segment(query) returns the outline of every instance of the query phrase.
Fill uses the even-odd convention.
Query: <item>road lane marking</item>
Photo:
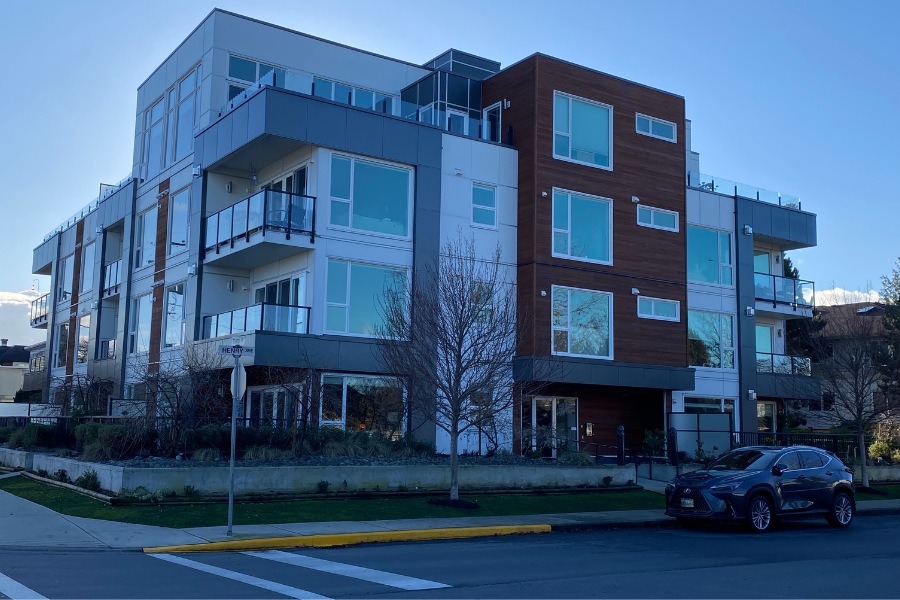
[[[247,555],[339,575],[406,590],[415,591],[453,587],[446,584],[363,567],[280,551],[248,551],[243,553]]]
[[[241,573],[217,567],[177,556],[165,554],[147,554],[155,558],[207,573],[243,583],[300,600],[331,600],[330,598],[308,591]]]
[[[9,598],[16,600],[47,600],[47,598],[31,589],[23,585],[0,572],[0,593]]]

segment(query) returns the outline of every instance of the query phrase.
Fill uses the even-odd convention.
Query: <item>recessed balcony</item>
[[[32,328],[47,328],[49,309],[49,293],[46,293],[31,302],[30,317],[30,323]]]
[[[307,334],[309,330],[309,317],[311,308],[304,306],[275,304],[269,303],[260,303],[213,315],[203,317],[202,339],[206,339],[262,331],[269,331],[300,334]]]
[[[815,290],[813,282],[756,272],[754,276],[755,311],[777,315],[783,318],[807,318],[812,317],[815,304]]]
[[[311,249],[315,239],[315,219],[316,197],[271,190],[263,190],[205,219],[205,263],[226,267],[250,269]]]
[[[105,265],[104,270],[102,289],[102,297],[109,297],[118,294],[122,280],[122,261],[120,259]]]

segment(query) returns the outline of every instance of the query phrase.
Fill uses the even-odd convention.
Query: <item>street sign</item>
[[[219,354],[227,356],[254,356],[254,347],[248,346],[235,345],[233,346],[219,346]]]

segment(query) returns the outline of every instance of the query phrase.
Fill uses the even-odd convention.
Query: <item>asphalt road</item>
[[[734,527],[628,529],[405,544],[381,544],[337,549],[279,552],[163,555],[151,556],[133,552],[0,550],[0,596],[39,598],[429,598],[655,598],[659,597],[726,598],[893,598],[898,596],[897,576],[900,565],[900,516],[858,518],[848,531],[832,530],[822,520],[788,523],[770,534],[754,535]]]

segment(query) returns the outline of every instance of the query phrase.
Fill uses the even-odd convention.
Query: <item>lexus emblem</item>
[[[686,496],[687,495],[691,494],[691,488],[684,488],[683,492]]]

